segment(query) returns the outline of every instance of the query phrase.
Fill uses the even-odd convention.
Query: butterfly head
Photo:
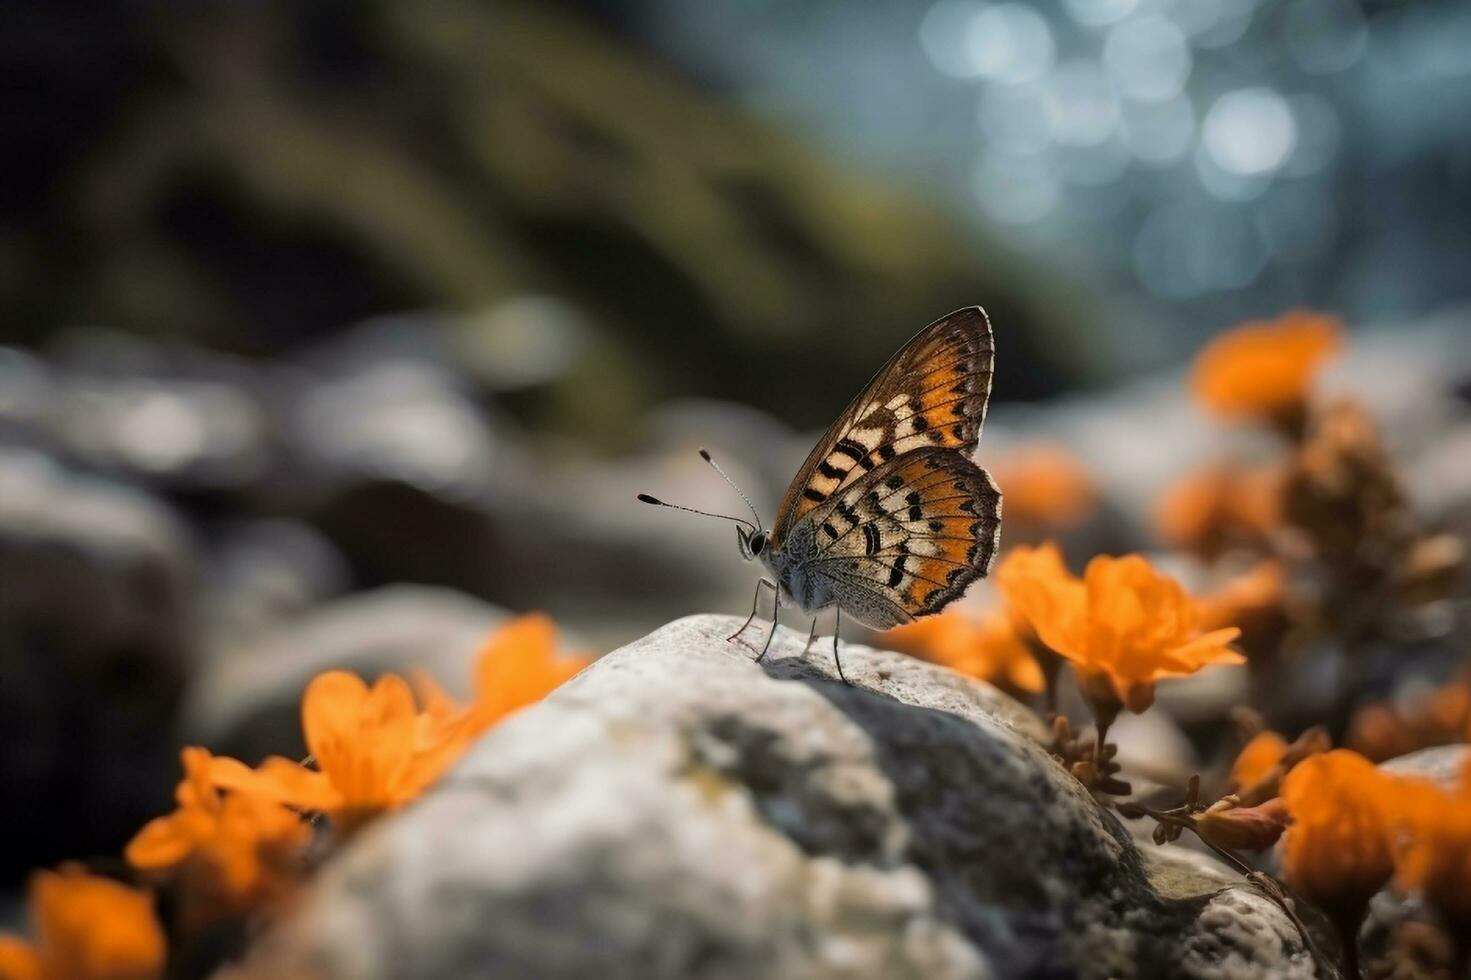
[[[638,499],[644,503],[727,520],[735,522],[740,553],[746,561],[752,561],[767,554],[771,534],[762,526],[760,517],[750,500],[711,457],[707,450],[701,449],[699,454],[708,463],[732,486],[745,502],[756,519],[755,523],[741,518],[708,512],[665,502],[647,494],[639,494]]]
[[[749,562],[758,558],[767,550],[769,542],[769,534],[766,530],[758,528],[751,531],[743,526],[737,525],[736,529],[738,540],[739,549],[743,559]]]

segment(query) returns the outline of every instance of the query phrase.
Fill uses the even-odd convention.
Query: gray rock
[[[1310,977],[1313,965],[1289,920],[1260,894],[1166,850],[1141,854],[1127,834],[1041,747],[1042,726],[1025,708],[986,685],[900,655],[845,644],[842,658],[853,688],[837,682],[827,642],[803,656],[801,635],[783,630],[763,666],[752,662],[755,627],[742,643],[725,642],[740,620],[702,615],[681,620],[605,657],[541,703],[494,729],[438,788],[409,810],[370,827],[327,865],[288,921],[259,943],[240,975],[374,978],[557,977]]]
[[[511,420],[480,400],[443,341],[436,318],[411,316],[370,319],[330,343],[303,352],[279,378],[280,386],[295,393],[283,413],[283,434],[294,469],[275,487],[290,509],[308,519],[346,555],[360,580],[372,585],[408,581],[446,586],[515,607],[539,605],[549,570],[569,567],[563,541],[549,541],[566,522],[540,502],[553,482],[541,471],[538,455]]]
[[[256,635],[347,591],[352,581],[345,559],[326,538],[304,523],[282,518],[235,521],[219,529],[214,536],[203,577],[205,590],[203,624],[211,646],[231,646],[248,641]]]
[[[1449,744],[1422,749],[1387,761],[1380,765],[1381,769],[1402,776],[1421,776],[1431,779],[1448,789],[1457,784],[1471,748],[1464,744]]]
[[[28,436],[34,435],[51,406],[55,390],[48,368],[33,355],[17,348],[0,346],[0,437],[10,442],[22,433]]]
[[[167,806],[176,770],[172,725],[189,664],[193,552],[189,538],[171,509],[145,493],[70,471],[39,451],[0,449],[0,841],[0,881],[65,857],[116,851],[141,822]]]
[[[272,440],[271,393],[261,389],[256,370],[248,363],[225,354],[168,342],[156,342],[108,329],[90,328],[66,331],[49,349],[56,377],[54,397],[43,421],[51,439],[69,455],[96,470],[175,493],[228,495],[248,492],[279,463]]]
[[[254,762],[268,754],[302,755],[299,708],[302,691],[314,675],[329,669],[347,669],[370,679],[386,671],[405,672],[422,667],[454,693],[466,694],[473,659],[486,635],[508,615],[499,608],[449,589],[402,585],[361,592],[326,604],[237,645],[215,650],[190,690],[184,709],[184,731],[190,741],[210,746],[215,751]]]

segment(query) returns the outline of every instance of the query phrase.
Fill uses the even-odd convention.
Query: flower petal
[[[36,949],[30,944],[16,937],[4,935],[0,935],[0,980],[43,980],[41,959]]]
[[[106,978],[120,980],[152,980],[162,974],[166,949],[163,932],[154,915],[151,896],[106,878],[89,875],[75,867],[65,867],[58,872],[43,871],[33,875],[30,890],[32,912],[46,977],[76,978]]]
[[[212,760],[211,773],[217,784],[221,787],[277,803],[309,810],[332,810],[341,804],[341,797],[325,774],[311,770],[283,757],[275,756],[267,758],[255,771],[235,759],[219,757]]]
[[[185,808],[173,814],[157,818],[146,824],[126,845],[123,856],[131,866],[140,870],[155,870],[171,867],[183,861],[193,850],[199,838],[197,820],[191,821],[191,817],[203,817],[199,812]]]
[[[323,770],[345,769],[360,728],[361,720],[369,695],[369,689],[361,677],[346,671],[329,671],[315,677],[308,685],[303,696],[301,709],[303,732],[308,750]]]

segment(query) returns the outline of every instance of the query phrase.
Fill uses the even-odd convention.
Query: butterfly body
[[[1001,492],[989,475],[969,458],[978,444],[989,398],[994,350],[991,325],[980,307],[967,307],[934,321],[903,346],[861,391],[816,444],[785,493],[771,530],[743,521],[736,534],[743,559],[760,560],[772,576],[778,607],[785,601],[811,614],[832,606],[875,628],[886,629],[938,611],[989,571],[1000,539]]]

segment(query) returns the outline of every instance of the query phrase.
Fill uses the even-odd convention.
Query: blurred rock
[[[302,361],[315,375],[306,385],[288,429],[305,463],[322,472],[311,474],[332,483],[376,479],[396,481],[451,498],[469,500],[486,492],[500,459],[486,414],[470,400],[460,378],[439,360],[432,327],[409,317],[367,322],[334,343],[303,355]]]
[[[1401,925],[1422,914],[1419,900],[1403,898],[1387,886],[1372,899],[1360,939],[1366,962],[1371,963],[1389,949]],[[1382,762],[1378,768],[1402,776],[1417,776],[1431,779],[1448,790],[1457,784],[1471,750],[1471,746],[1459,744],[1430,747]]]
[[[1263,896],[1182,860],[1137,850],[1127,834],[1040,746],[1041,725],[1026,709],[989,687],[909,658],[848,645],[843,659],[854,688],[837,683],[826,643],[804,657],[800,636],[784,630],[762,669],[747,646],[724,641],[739,619],[694,616],[605,657],[550,697],[490,733],[440,787],[414,807],[370,828],[327,866],[288,922],[262,941],[240,976],[467,978],[481,976],[600,977],[1310,977],[1313,965],[1288,919]]]
[[[1417,456],[1404,472],[1405,489],[1416,510],[1432,522],[1451,524],[1463,533],[1471,532],[1471,462],[1471,418],[1453,427],[1449,427]]]
[[[49,370],[37,357],[16,348],[0,346],[0,437],[8,441],[35,434],[50,407],[54,389]]]
[[[821,432],[798,433],[763,410],[745,405],[712,399],[688,398],[666,403],[647,415],[642,434],[657,446],[672,453],[694,454],[698,447],[708,447],[715,459],[748,492],[768,523],[772,522],[776,505]],[[711,497],[722,492],[720,479],[701,461],[700,466],[713,478],[708,491]]]
[[[244,493],[261,481],[275,463],[271,419],[257,372],[238,358],[180,345],[160,344],[114,331],[94,328],[65,332],[50,350],[57,377],[53,407],[44,421],[51,437],[68,455],[92,468],[178,493]]]
[[[1458,783],[1462,771],[1471,752],[1471,746],[1463,744],[1453,744],[1427,748],[1381,763],[1380,769],[1402,776],[1421,776],[1436,782],[1448,790]]]
[[[378,589],[338,599],[233,648],[216,651],[189,692],[184,712],[184,733],[188,742],[208,745],[213,751],[254,762],[271,753],[300,757],[305,752],[300,733],[299,706],[303,690],[314,675],[330,669],[347,669],[370,679],[386,671],[410,673],[418,667],[428,671],[453,693],[466,694],[473,659],[486,635],[508,614],[480,600],[446,589],[404,585]]]
[[[215,647],[238,643],[349,590],[351,574],[343,555],[323,535],[301,522],[285,519],[263,519],[230,523],[216,530],[203,574],[202,625],[208,644]]]
[[[282,424],[293,464],[289,471],[276,474],[275,493],[287,508],[308,518],[343,551],[360,577],[369,584],[409,581],[450,586],[483,596],[496,595],[506,577],[504,528],[519,518],[530,479],[530,459],[501,431],[507,428],[471,397],[429,319],[395,316],[368,321],[329,344],[304,352],[284,376],[280,387],[296,392]]]
[[[1245,666],[1217,665],[1185,677],[1172,679],[1158,688],[1157,701],[1176,722],[1188,729],[1219,723],[1228,717],[1231,709],[1246,702],[1249,697],[1249,673]]]
[[[1124,776],[1139,794],[1161,787],[1174,787],[1177,791],[1182,790],[1190,775],[1200,768],[1199,758],[1194,746],[1168,711],[1158,707],[1142,714],[1122,713],[1110,730],[1110,738],[1119,748],[1118,759],[1124,767]]]
[[[635,496],[642,491],[684,505],[750,518],[744,503],[695,452],[698,444],[684,443],[608,462],[589,459],[566,460],[549,470],[547,490],[537,498],[547,517],[516,532],[527,539],[524,554],[545,555],[537,576],[556,593],[557,609],[576,612],[579,628],[605,649],[648,631],[673,614],[707,607],[735,612],[748,610],[760,570],[740,559],[731,523],[641,504]],[[756,481],[744,457],[730,457],[728,471],[737,481]],[[761,490],[750,491],[761,507]]]
[[[280,386],[296,392],[284,426],[295,465],[278,477],[274,498],[321,530],[344,555],[360,582],[370,585],[407,581],[451,587],[513,609],[553,609],[595,642],[617,643],[667,618],[669,610],[724,602],[734,609],[747,602],[755,579],[741,576],[728,526],[653,513],[633,499],[639,490],[680,493],[663,485],[662,474],[675,471],[688,478],[690,498],[733,494],[691,449],[663,450],[613,461],[583,451],[557,454],[546,439],[533,446],[516,425],[477,396],[441,332],[445,318],[415,315],[376,318],[299,355]],[[701,536],[718,532],[718,545],[709,548]]]
[[[0,849],[0,882],[68,856],[115,852],[142,821],[167,805],[176,767],[172,728],[181,688],[188,672],[187,650],[191,616],[191,545],[185,530],[165,506],[141,492],[69,471],[37,451],[0,449],[0,838],[25,845]]]
[[[1471,306],[1451,307],[1413,322],[1397,321],[1380,322],[1354,332],[1344,355],[1329,363],[1318,386],[1324,397],[1353,398],[1368,406],[1386,444],[1399,461],[1411,464],[1423,452],[1436,449],[1448,427],[1465,418],[1465,405],[1456,392],[1471,374]]]

